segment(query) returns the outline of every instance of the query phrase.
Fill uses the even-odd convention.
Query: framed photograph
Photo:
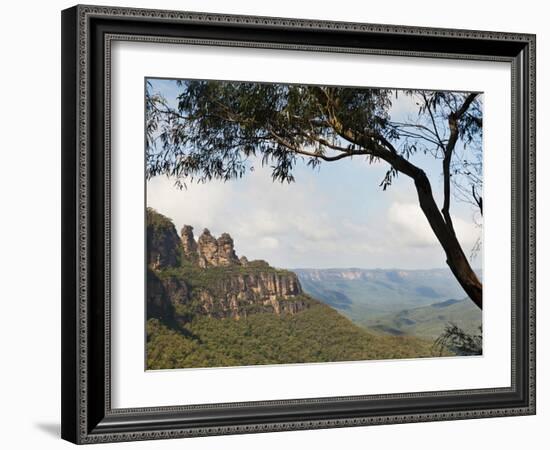
[[[76,444],[535,414],[535,35],[89,6],[76,6],[62,12],[62,278],[62,437]]]

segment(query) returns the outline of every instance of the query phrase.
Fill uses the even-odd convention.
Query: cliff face
[[[174,317],[174,308],[167,294],[164,286],[153,270],[149,269],[147,271],[147,314],[148,318],[154,317],[160,319],[169,320]]]
[[[203,311],[211,317],[228,317],[239,318],[251,313],[266,312],[278,314],[285,313],[294,314],[306,308],[307,304],[303,297],[303,293],[297,277],[292,273],[279,273],[273,270],[266,269],[250,273],[233,273],[217,279],[207,287],[196,289]]]
[[[190,299],[190,294],[188,285],[182,280],[175,276],[159,278],[158,273],[150,268],[147,269],[147,316],[167,320],[171,320],[175,318],[178,313],[178,305],[184,305],[188,303]]]
[[[154,269],[163,269],[169,267],[174,267],[178,265],[181,245],[179,237],[172,222],[167,218],[148,208],[147,213],[147,229],[146,233],[147,241],[147,264]]]
[[[295,314],[307,308],[310,302],[303,292],[297,276],[292,272],[272,268],[267,262],[259,260],[250,261],[244,256],[238,257],[235,251],[233,239],[225,232],[217,239],[206,228],[196,242],[193,233],[193,227],[185,224],[179,237],[174,226],[169,219],[150,209],[147,215],[147,251],[148,273],[147,294],[148,316],[161,318],[176,319],[185,311],[192,311],[212,317],[238,319],[254,313]]]
[[[237,265],[240,265],[241,263],[235,252],[233,239],[231,237],[228,233],[224,233],[217,239],[213,237],[208,229],[204,229],[203,233],[198,240],[198,245],[195,246],[196,251],[188,255],[198,259],[198,263],[201,268]]]
[[[185,257],[191,260],[196,259],[197,253],[197,244],[194,239],[193,230],[193,226],[185,225],[181,231],[181,241],[183,253]]]

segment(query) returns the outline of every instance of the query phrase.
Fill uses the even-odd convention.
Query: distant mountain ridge
[[[468,331],[475,332],[481,324],[481,312],[469,299],[463,300],[465,293],[452,274],[449,269],[398,270],[346,268],[347,269],[294,269],[305,292],[327,303],[354,322],[371,330],[392,335],[410,335],[433,339],[441,335],[447,323],[454,322]]]
[[[298,276],[305,291],[331,305],[349,317],[358,320],[386,314],[417,306],[423,306],[453,298],[463,298],[466,294],[448,269],[404,270],[368,269],[350,268],[348,269],[292,269]]]

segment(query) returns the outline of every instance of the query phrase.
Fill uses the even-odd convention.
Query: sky
[[[270,167],[262,167],[258,160],[250,160],[251,169],[243,178],[226,182],[212,181],[205,184],[187,183],[187,189],[181,190],[174,186],[174,180],[158,175],[147,182],[147,205],[172,219],[178,231],[186,224],[194,226],[195,238],[207,227],[215,237],[226,231],[233,237],[238,256],[244,255],[249,259],[264,259],[273,266],[284,268],[349,268],[425,269],[446,267],[445,256],[419,206],[412,180],[401,174],[385,192],[379,185],[389,166],[384,162],[370,164],[363,158],[356,157],[323,164],[313,170],[304,163],[297,165],[294,173],[296,181],[290,184],[272,181]],[[470,205],[452,200],[451,211],[456,231],[465,252],[468,256],[482,230],[474,221],[475,212]],[[418,153],[410,160],[422,167],[430,179],[436,200],[441,206],[442,192],[441,161]],[[400,95],[394,99],[391,111],[392,119],[401,121],[416,113],[416,107],[408,96]],[[174,80],[150,80],[154,91],[162,94],[170,104],[174,104],[178,89]],[[481,252],[471,261],[474,267],[481,267]]]

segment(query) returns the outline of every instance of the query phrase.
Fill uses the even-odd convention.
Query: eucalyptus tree
[[[146,170],[148,178],[162,173],[173,177],[180,188],[188,181],[206,182],[213,179],[228,180],[245,176],[250,157],[259,157],[264,165],[271,167],[273,181],[294,182],[293,171],[297,164],[304,163],[313,168],[323,163],[334,163],[347,158],[364,158],[368,163],[383,162],[389,167],[379,186],[386,190],[399,174],[409,177],[414,183],[420,207],[446,255],[446,262],[463,289],[478,307],[482,309],[482,285],[464,252],[455,231],[451,210],[452,197],[472,203],[482,212],[481,142],[482,128],[481,102],[478,93],[415,91],[400,92],[415,101],[418,108],[416,117],[405,122],[392,121],[391,106],[397,90],[300,85],[271,84],[248,82],[180,81],[177,105],[171,105],[148,84],[146,91]],[[413,162],[412,156],[419,152],[426,153],[441,161],[443,184],[442,207],[438,207],[429,179],[424,170]]]

